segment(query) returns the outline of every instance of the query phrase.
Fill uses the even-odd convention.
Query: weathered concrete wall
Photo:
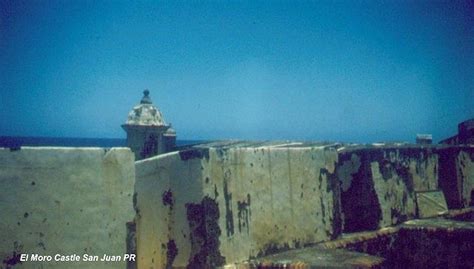
[[[285,147],[210,149],[209,167],[204,166],[204,176],[209,178],[208,183],[204,183],[204,194],[214,198],[219,206],[220,213],[219,226],[224,228],[220,237],[221,245],[221,251],[228,261],[236,261],[269,253],[275,249],[300,247],[307,244],[325,240],[338,235],[337,220],[339,211],[333,206],[338,204],[338,195],[335,177],[331,177],[334,173],[335,163],[338,159],[334,149],[324,149]]]
[[[458,209],[474,205],[474,147],[470,146],[453,146],[451,147],[443,147],[438,149],[437,152],[439,155],[439,171],[440,187],[443,191],[450,209]]]
[[[345,232],[371,230],[398,224],[406,220],[417,218],[417,195],[444,194],[449,203],[464,207],[472,203],[474,175],[473,148],[464,147],[456,150],[438,146],[394,145],[372,146],[327,146],[299,143],[285,145],[277,143],[260,144],[256,143],[228,142],[203,145],[137,162],[137,211],[139,268],[180,268],[188,266],[192,268],[214,267],[268,254],[278,250],[294,248],[334,238]]]
[[[134,242],[127,242],[127,223],[135,218],[138,268],[191,268],[214,267],[272,253],[277,250],[296,248],[337,237],[343,232],[371,230],[396,224],[417,217],[416,192],[442,190],[450,210],[474,205],[474,146],[349,146],[302,143],[265,143],[223,142],[197,146],[190,149],[161,155],[134,163],[133,153],[129,149],[118,148],[107,151],[99,148],[25,148],[15,151],[0,148],[0,185],[5,192],[0,197],[0,252],[3,268],[14,264],[15,268],[74,268],[125,268],[125,263],[82,262],[41,264],[28,262],[18,263],[19,253],[57,254],[123,255]]]
[[[334,148],[328,147],[293,146],[286,147],[251,144],[250,145],[216,146],[208,146],[160,156],[137,163],[137,207],[140,215],[137,221],[138,237],[139,268],[163,268],[173,260],[173,267],[182,267],[201,268],[205,265],[214,267],[270,253],[278,249],[293,248],[330,239],[339,235],[341,230],[339,198],[339,190],[335,173],[335,164],[337,160],[337,153]],[[159,235],[159,231],[166,231],[168,237]]]
[[[16,151],[0,148],[0,185],[3,192],[0,196],[0,258],[2,262],[0,268],[12,266],[16,268],[126,268],[126,262],[71,262],[67,263],[53,262],[28,262],[18,263],[19,253],[48,255],[62,254],[67,255],[75,254],[81,255],[85,254],[103,256],[103,254],[123,256],[126,251],[126,223],[133,220],[134,214],[132,202],[135,174],[133,153],[127,148],[115,148],[107,151],[100,148],[23,148]]]
[[[426,146],[405,145],[401,146],[358,146],[348,147],[339,151],[339,160],[336,170],[337,176],[341,183],[341,202],[345,232],[351,232],[376,229],[400,223],[408,219],[412,219],[418,216],[415,193],[441,190],[444,194],[449,209],[458,209],[473,206],[474,194],[474,147],[464,146]]]
[[[474,148],[469,150],[465,149],[458,154],[458,172],[459,170],[458,176],[462,178],[462,207],[464,208],[470,206],[474,206]]]
[[[368,147],[350,148],[340,151],[339,161],[336,171],[341,184],[341,201],[344,223],[344,232],[351,232],[376,229],[400,223],[408,219],[416,218],[416,212],[415,191],[422,191],[438,190],[438,156],[432,147],[414,147]]]
[[[175,152],[136,162],[136,182],[137,238],[138,268],[167,268],[177,260],[187,261],[191,252],[189,227],[186,212],[186,203],[198,203],[202,198],[201,158],[192,158],[183,160],[179,153]],[[179,243],[179,253],[177,247]]]

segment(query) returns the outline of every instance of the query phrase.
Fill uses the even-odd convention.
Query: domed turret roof
[[[140,103],[136,106],[129,112],[127,120],[125,125],[135,125],[156,126],[167,126],[159,109],[153,105],[151,98],[149,96],[149,91],[145,89],[144,95]]]
[[[163,134],[166,136],[176,136],[176,131],[172,128],[171,123],[170,123],[169,127],[165,133]]]

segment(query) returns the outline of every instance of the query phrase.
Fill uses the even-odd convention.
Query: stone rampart
[[[402,145],[352,145],[288,142],[250,142],[228,141],[199,145],[135,162],[131,150],[124,148],[107,149],[95,148],[22,148],[18,150],[0,149],[0,184],[5,193],[0,198],[0,228],[0,254],[5,268],[13,264],[14,268],[37,268],[39,263],[19,262],[19,253],[59,254],[122,255],[129,252],[137,251],[137,268],[212,268],[270,254],[281,250],[298,248],[337,238],[343,233],[375,230],[439,212],[438,208],[461,209],[474,205],[474,146]],[[71,262],[66,268],[126,268],[126,262],[110,263]],[[41,266],[52,268],[65,268],[65,263],[50,262]],[[434,212],[420,213],[428,208],[435,208]]]
[[[339,195],[335,173],[335,165],[337,161],[337,153],[334,147],[300,145],[288,146],[278,143],[272,144],[246,143],[240,144],[210,145],[198,147],[137,162],[137,208],[139,215],[137,222],[137,232],[139,260],[138,268],[165,268],[171,264],[175,267],[210,268],[271,253],[277,250],[301,247],[337,237],[341,230]]]
[[[87,262],[82,260],[84,254],[102,258],[104,254],[123,256],[126,252],[127,222],[132,221],[135,214],[132,201],[135,179],[134,156],[128,148],[115,148],[108,150],[97,148],[32,148],[24,147],[19,150],[0,149],[0,184],[2,191],[0,198],[0,250],[1,268],[126,268],[126,262]],[[53,262],[20,262],[21,253],[28,254],[30,260],[32,254],[47,255],[53,256]],[[54,262],[54,254],[69,255],[77,254],[81,256],[81,262]]]
[[[226,142],[207,144],[137,162],[137,196],[139,216],[138,227],[138,251],[140,258],[139,268],[165,268],[172,265],[177,268],[185,267],[196,268],[206,266],[214,267],[225,264],[237,262],[287,249],[297,248],[338,237],[343,232],[354,232],[372,230],[394,225],[420,217],[419,204],[439,196],[446,209],[443,193],[450,209],[466,207],[471,204],[474,180],[472,159],[474,148],[468,147],[457,148],[438,146],[400,145],[383,145],[345,146],[338,144],[331,145],[304,143],[260,143]],[[439,194],[432,196],[426,195],[426,200],[417,201],[417,194]],[[444,163],[447,157],[451,162]]]

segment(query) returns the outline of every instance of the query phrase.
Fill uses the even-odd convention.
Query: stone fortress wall
[[[138,268],[182,268],[188,266],[195,268],[214,267],[241,261],[282,250],[301,247],[336,238],[344,233],[374,230],[398,224],[411,219],[435,216],[448,209],[459,209],[474,205],[474,146],[373,145],[355,146],[303,143],[267,143],[225,142],[198,146],[184,151],[158,156],[136,163],[137,177],[137,230]]]
[[[137,177],[136,189],[137,193],[137,224],[138,268],[164,268],[171,264],[176,267],[203,268],[206,264],[212,268],[233,261],[240,261],[270,253],[275,250],[299,247],[319,241],[332,239],[340,233],[339,192],[334,177],[337,153],[334,148],[322,146],[312,147],[295,147],[280,143],[240,143],[220,144],[204,146],[154,157],[136,163]]]
[[[126,251],[127,223],[133,221],[135,214],[133,207],[133,198],[135,178],[134,155],[128,148],[115,148],[108,150],[101,148],[69,148],[23,147],[19,150],[0,149],[0,187],[2,191],[0,198],[0,268],[125,268],[127,263],[53,262],[20,262],[20,253],[47,255],[63,254],[68,255],[73,254],[108,255],[123,255]]]
[[[0,149],[0,185],[4,192],[0,199],[0,252],[3,269],[20,253],[108,254],[119,255],[136,249],[138,256],[137,264],[115,263],[69,263],[67,268],[152,268],[215,267],[245,260],[284,249],[297,248],[336,238],[343,233],[378,229],[414,218],[435,215],[447,207],[452,210],[474,205],[474,146],[412,145],[373,145],[361,146],[317,143],[257,142],[228,141],[200,145],[134,162],[134,155],[129,149],[117,148],[108,150],[97,148],[24,148],[14,151]],[[38,268],[38,263],[15,263],[11,268]],[[64,268],[64,264],[47,263],[47,268]],[[136,234],[129,230],[127,236],[127,228],[136,226]]]

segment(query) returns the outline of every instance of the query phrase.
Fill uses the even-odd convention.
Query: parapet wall
[[[445,195],[448,206],[451,209],[459,209],[474,205],[474,146],[454,146],[452,147],[446,147],[438,149],[437,152],[439,156],[439,184]]]
[[[432,205],[430,199],[440,196],[445,208],[458,209],[474,205],[474,146],[437,146],[389,145],[351,146],[336,144],[258,142],[220,142],[201,145],[135,162],[132,151],[123,147],[107,150],[99,148],[24,148],[14,151],[0,148],[0,185],[5,192],[0,197],[0,252],[3,267],[26,268],[126,268],[126,262],[93,262],[50,263],[19,262],[19,253],[56,254],[122,255],[137,250],[137,268],[211,268],[242,261],[281,250],[300,247],[336,238],[344,232],[372,230],[397,224],[409,219],[423,217],[419,209],[424,207],[417,198],[419,194],[435,193],[439,196],[428,196],[428,207],[438,206],[436,199]]]
[[[133,154],[128,148],[115,148],[107,151],[99,148],[32,148],[24,147],[19,150],[0,149],[0,186],[3,191],[0,197],[0,268],[126,268],[126,262],[53,262],[20,262],[20,254],[36,254],[53,256],[57,254],[68,255],[76,254],[81,256],[85,254],[102,258],[103,254],[123,256],[126,252],[126,223],[133,220],[135,214],[132,201],[135,177],[134,160]]]
[[[350,148],[341,150],[337,171],[338,178],[341,183],[341,202],[344,219],[344,232],[352,232],[370,230],[397,224],[416,217],[417,213],[415,192],[438,191],[438,156],[432,147],[414,147],[378,147]]]
[[[423,146],[409,145],[395,146],[378,146],[350,147],[339,150],[339,161],[336,169],[341,188],[341,209],[343,216],[343,226],[344,232],[353,232],[371,230],[398,224],[410,219],[421,217],[420,209],[423,201],[417,200],[417,195],[422,193],[437,192],[444,194],[448,209],[458,209],[473,206],[474,180],[474,147],[466,146]],[[432,206],[436,206],[437,201],[433,201]]]
[[[255,143],[251,145],[204,147],[168,154],[137,162],[137,209],[139,213],[137,221],[138,268],[166,268],[172,264],[175,267],[203,268],[207,265],[213,268],[229,263],[267,254],[278,249],[294,248],[330,239],[339,235],[341,230],[339,194],[334,174],[337,160],[337,151],[331,147],[287,147],[280,145],[260,145]]]
[[[201,171],[201,159],[195,158],[185,161],[181,160],[179,153],[173,152],[136,162],[136,202],[135,206],[137,213],[136,218],[137,232],[136,236],[137,244],[137,268],[169,268],[175,260],[186,260],[190,254],[190,234],[185,205],[187,203],[199,203],[202,198]]]
[[[217,143],[198,146],[182,151],[159,156],[136,163],[137,177],[137,208],[139,215],[137,223],[139,268],[163,268],[176,267],[202,268],[206,265],[212,267],[247,260],[252,257],[265,255],[275,251],[304,246],[338,237],[343,232],[353,232],[378,229],[420,217],[418,194],[435,192],[445,196],[449,209],[460,208],[472,205],[472,195],[474,188],[474,147],[458,147],[403,145],[350,146],[295,143],[286,145],[276,143],[270,144],[246,143],[222,144]]]

